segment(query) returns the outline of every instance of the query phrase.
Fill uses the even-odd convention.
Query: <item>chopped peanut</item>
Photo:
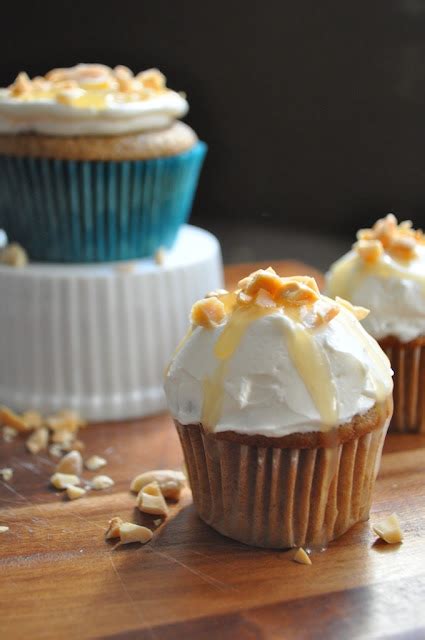
[[[341,306],[342,306],[352,313],[358,320],[362,320],[367,317],[370,312],[367,308],[360,306],[355,306],[345,299],[338,296],[336,296],[335,301]]]
[[[50,477],[50,482],[55,488],[60,490],[65,489],[70,485],[76,485],[80,484],[80,478],[73,474],[67,474],[56,472]]]
[[[165,498],[178,499],[180,495],[180,493],[186,482],[186,478],[183,472],[171,470],[155,470],[151,471],[145,472],[133,478],[130,488],[132,492],[139,493],[143,487],[154,482],[158,484],[162,494]]]
[[[43,417],[38,411],[30,410],[22,413],[22,419],[26,425],[28,429],[35,429],[39,428],[43,426]]]
[[[306,565],[312,565],[312,562],[309,556],[306,552],[302,547],[299,547],[293,557],[293,560],[298,563]]]
[[[4,481],[8,482],[12,478],[13,474],[13,469],[8,467],[6,467],[1,469],[0,470],[0,475]]]
[[[165,87],[165,76],[157,69],[153,68],[145,71],[141,72],[137,75],[137,79],[142,82],[145,87],[157,91],[162,91]]]
[[[119,526],[120,542],[122,544],[127,544],[137,542],[144,544],[148,542],[152,539],[153,535],[152,531],[146,527],[138,525],[132,523],[124,522]]]
[[[67,495],[70,500],[75,500],[80,498],[86,495],[87,491],[81,487],[80,487],[73,485],[68,485],[66,489],[66,491]]]
[[[274,308],[277,306],[275,302],[269,293],[269,292],[264,289],[259,289],[255,297],[255,303],[259,306],[265,308]]]
[[[140,491],[137,497],[137,505],[140,511],[150,514],[164,516],[168,515],[168,507],[162,494],[159,486],[157,482],[152,482],[149,484],[144,486]]]
[[[15,428],[8,426],[4,426],[2,431],[3,435],[3,440],[8,443],[14,440],[18,434],[18,432]]]
[[[382,539],[389,544],[396,544],[402,542],[403,538],[403,534],[398,517],[394,512],[388,517],[372,526],[373,532]]]
[[[277,294],[281,287],[281,278],[273,271],[263,270],[259,270],[248,279],[248,281],[243,289],[246,294],[254,296],[261,290],[263,290],[270,294],[272,298]]]
[[[360,257],[365,263],[372,264],[378,261],[383,252],[383,246],[380,240],[371,239],[369,240],[362,239],[353,245],[353,246],[356,251]]]
[[[0,534],[3,533],[5,533],[9,531],[9,528],[10,527],[2,525],[4,526],[0,526]]]
[[[105,534],[105,538],[107,539],[116,538],[120,536],[120,526],[125,523],[124,522],[120,517],[116,516],[109,520],[109,525],[107,530]]]
[[[415,257],[416,253],[416,243],[414,238],[400,236],[392,241],[388,248],[388,251],[392,256],[402,260],[410,260]]]
[[[29,430],[25,422],[22,417],[16,414],[10,409],[6,406],[0,405],[0,424],[5,426],[9,426],[15,429],[20,432]]]
[[[217,289],[206,294],[205,297],[206,298],[214,297],[218,297],[226,295],[229,293],[226,289]]]
[[[103,458],[97,455],[93,455],[85,461],[85,466],[88,470],[93,471],[95,471],[101,468],[107,464],[107,461]]]
[[[312,304],[319,299],[319,294],[313,289],[304,283],[290,279],[284,279],[278,294],[278,300],[285,304],[295,305],[296,306],[308,304]]]
[[[104,475],[98,475],[93,478],[90,483],[91,487],[96,490],[101,490],[106,489],[111,487],[115,484],[113,480],[108,476]]]
[[[56,468],[56,471],[61,473],[72,474],[79,476],[81,475],[83,467],[83,463],[81,454],[77,451],[70,451],[60,460]]]
[[[42,427],[33,431],[26,441],[26,447],[32,454],[36,454],[43,450],[47,449],[49,437],[49,433],[47,427]]]
[[[205,328],[212,328],[217,326],[223,322],[225,318],[225,305],[216,297],[211,297],[209,298],[205,298],[195,303],[192,308],[191,315],[191,320],[194,325],[202,326]]]

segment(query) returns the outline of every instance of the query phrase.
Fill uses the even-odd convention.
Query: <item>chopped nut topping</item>
[[[82,427],[86,424],[76,412],[68,409],[66,409],[59,412],[53,416],[48,417],[46,421],[49,428],[53,431],[59,431],[75,433]]]
[[[74,485],[71,485],[67,486],[66,491],[67,495],[70,500],[75,500],[80,498],[86,495],[87,491],[81,487],[79,487]]]
[[[212,291],[210,292],[205,295],[205,298],[216,297],[218,297],[226,295],[229,293],[226,289],[218,289],[214,291]]]
[[[0,405],[0,424],[11,427],[21,432],[23,431],[27,431],[28,429],[26,422],[24,421],[22,417],[16,414],[10,409],[6,406]]]
[[[13,476],[13,469],[11,468],[6,467],[1,469],[0,470],[0,475],[4,481],[8,482]]]
[[[28,429],[35,429],[39,428],[43,426],[43,417],[38,411],[30,410],[22,413],[22,419],[26,425]]]
[[[212,328],[217,326],[222,323],[225,318],[225,305],[216,297],[212,297],[208,298],[205,298],[195,303],[192,308],[191,317],[192,324],[205,327],[206,328]]]
[[[96,490],[101,490],[106,489],[111,487],[115,484],[113,480],[108,476],[104,475],[98,475],[93,478],[90,483],[91,487]]]
[[[32,454],[36,454],[43,450],[47,449],[49,437],[49,433],[47,427],[42,427],[33,431],[26,441],[26,447]]]
[[[383,253],[383,246],[380,240],[371,239],[367,240],[365,239],[361,239],[353,246],[359,255],[365,263],[371,264],[377,262]]]
[[[70,485],[76,485],[80,484],[80,478],[73,474],[67,474],[56,472],[50,477],[50,482],[55,488],[60,490],[65,489]]]
[[[407,261],[413,259],[416,255],[416,244],[425,242],[422,230],[412,230],[412,222],[408,220],[398,224],[397,219],[393,214],[388,214],[385,218],[377,220],[372,229],[360,229],[357,234],[358,242],[353,245],[353,247],[365,263],[372,264],[377,261],[384,251],[388,252],[394,259]]]
[[[185,486],[186,480],[185,476],[181,471],[167,470],[154,470],[152,471],[145,472],[137,476],[132,480],[130,488],[133,493],[138,493],[147,485],[153,483],[157,483],[163,496],[166,498],[177,500],[183,487]]]
[[[382,539],[389,544],[396,544],[402,542],[403,538],[403,534],[398,517],[394,512],[388,517],[372,526],[373,532]]]
[[[306,565],[312,565],[312,562],[309,556],[304,549],[300,547],[297,550],[293,557],[293,560],[298,563]]]
[[[15,428],[8,426],[4,426],[2,431],[3,435],[3,440],[8,443],[14,440],[18,434],[18,432]]]
[[[52,456],[60,458],[63,455],[63,451],[60,445],[60,444],[55,443],[49,446],[49,452]]]
[[[0,263],[13,267],[19,268],[24,267],[28,264],[28,256],[24,249],[20,245],[16,243],[10,243],[0,250]]]
[[[304,283],[291,279],[283,279],[282,286],[278,293],[278,299],[285,303],[291,304],[297,306],[301,305],[312,304],[319,299],[319,294],[311,287]]]
[[[97,455],[93,455],[85,461],[85,466],[88,470],[93,471],[95,471],[101,468],[107,464],[107,461],[103,458]]]
[[[255,296],[260,290],[263,290],[270,294],[272,298],[281,290],[282,284],[281,278],[272,270],[259,270],[252,275],[248,280],[246,286],[242,287],[244,291],[247,295]]]
[[[124,522],[120,517],[116,516],[109,520],[109,525],[107,530],[105,534],[105,538],[108,539],[116,538],[120,536],[120,526],[125,523]]]
[[[81,454],[77,451],[70,451],[60,460],[55,471],[67,474],[73,474],[77,476],[81,475],[83,467],[83,463]]]
[[[123,65],[119,65],[112,69],[105,65],[95,64],[79,64],[70,68],[51,69],[44,77],[37,76],[31,80],[25,72],[21,72],[9,89],[10,95],[18,99],[31,100],[39,100],[45,98],[54,98],[58,101],[66,100],[66,90],[72,90],[82,92],[76,97],[89,96],[94,92],[98,99],[109,94],[119,102],[129,102],[137,100],[144,100],[152,96],[159,95],[167,91],[165,77],[156,69],[149,69],[134,76],[133,72]],[[81,106],[86,106],[84,101]]]
[[[9,531],[9,527],[7,526],[0,526],[0,534],[3,533],[5,533]]]
[[[362,320],[367,317],[370,312],[367,308],[360,306],[355,306],[345,299],[338,296],[336,296],[335,301],[341,306],[342,306],[352,313],[358,320]]]
[[[120,544],[127,544],[137,542],[144,544],[151,540],[153,536],[152,531],[146,527],[138,525],[132,523],[124,522],[119,526]]]
[[[140,511],[150,514],[164,516],[168,515],[168,508],[160,488],[157,482],[152,482],[144,486],[140,491],[137,497],[137,505]]]

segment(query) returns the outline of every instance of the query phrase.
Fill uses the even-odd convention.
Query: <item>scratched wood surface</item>
[[[376,542],[368,523],[359,524],[323,552],[314,554],[311,568],[291,562],[292,552],[255,549],[223,537],[196,518],[188,490],[179,504],[172,507],[172,515],[156,532],[152,542],[144,547],[133,545],[116,549],[104,540],[105,525],[111,516],[118,515],[125,519],[152,525],[152,519],[135,510],[135,498],[128,490],[130,477],[146,469],[182,467],[182,453],[169,415],[163,415],[129,422],[93,425],[81,433],[86,446],[85,455],[98,454],[108,459],[108,466],[102,471],[112,476],[116,484],[111,490],[92,492],[79,501],[70,502],[47,485],[55,463],[46,453],[33,456],[25,451],[23,440],[0,444],[0,467],[10,466],[15,470],[12,482],[0,482],[0,524],[9,524],[10,532],[0,535],[0,639],[43,638],[54,640],[95,638],[172,640],[183,638],[194,639],[247,640],[277,638],[425,638],[425,436],[388,436],[372,509],[372,521],[396,510],[405,531],[405,543],[393,547]],[[237,280],[249,268],[232,267],[227,270],[228,280]],[[299,264],[282,263],[279,271],[288,273],[304,270]],[[95,474],[84,472],[87,479]]]

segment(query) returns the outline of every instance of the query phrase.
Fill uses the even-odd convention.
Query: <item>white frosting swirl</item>
[[[231,314],[221,326],[208,329],[198,326],[189,334],[172,361],[166,376],[165,389],[171,413],[182,424],[200,423],[215,432],[230,430],[247,435],[259,434],[272,437],[279,437],[294,433],[312,432],[350,421],[355,415],[367,412],[374,404],[387,398],[392,392],[392,373],[388,359],[373,338],[367,333],[349,310],[341,307],[339,313],[328,322],[314,329],[309,329],[279,308],[267,314],[262,313],[245,328],[234,352],[225,365],[217,357],[217,344],[232,319]],[[211,424],[205,424],[206,394],[213,390],[220,370],[222,388],[218,418]],[[327,305],[330,301],[322,297],[315,305]]]
[[[165,87],[165,78],[156,70],[149,70],[135,76],[126,67],[117,67],[114,71],[102,65],[81,65],[68,69],[54,70],[42,78],[29,79],[23,72],[9,88],[0,89],[0,134],[37,133],[58,136],[103,135],[116,135],[169,127],[175,119],[183,117],[188,112],[188,103],[182,95]]]
[[[365,265],[356,251],[350,251],[333,265],[326,276],[328,293],[332,296],[339,296],[349,299],[353,304],[366,306],[371,312],[362,322],[367,331],[377,339],[393,336],[403,342],[407,342],[425,334],[425,245],[418,243],[415,248],[416,255],[414,259],[407,261],[394,260],[388,253],[384,253],[371,265]]]

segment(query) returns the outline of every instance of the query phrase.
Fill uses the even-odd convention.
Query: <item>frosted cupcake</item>
[[[119,66],[114,69],[98,64],[80,64],[68,69],[54,69],[44,76],[31,79],[22,72],[10,87],[0,90],[0,227],[5,229],[10,239],[24,245],[32,260],[70,262],[83,262],[140,258],[152,255],[158,247],[171,248],[181,225],[188,219],[206,148],[191,128],[178,120],[188,112],[188,104],[184,96],[167,88],[164,76],[154,68],[135,75],[126,67]]]
[[[341,535],[357,522],[368,519],[373,486],[379,465],[382,447],[392,410],[392,372],[387,357],[357,319],[367,312],[340,299],[335,301],[320,295],[315,280],[307,277],[281,278],[270,269],[254,273],[240,282],[235,293],[218,293],[196,303],[192,310],[192,326],[173,358],[166,375],[165,387],[168,401],[182,444],[196,508],[202,519],[223,534],[248,544],[267,547],[322,546]]]
[[[413,230],[411,221],[402,222],[399,226],[394,215],[390,214],[385,218],[377,221],[372,229],[363,229],[358,232],[358,241],[353,245],[353,249],[334,264],[327,275],[327,290],[332,297],[338,295],[348,299],[354,304],[363,304],[372,311],[363,321],[363,325],[371,335],[375,337],[390,359],[394,373],[394,414],[389,430],[400,432],[425,432],[425,240],[422,232]]]

